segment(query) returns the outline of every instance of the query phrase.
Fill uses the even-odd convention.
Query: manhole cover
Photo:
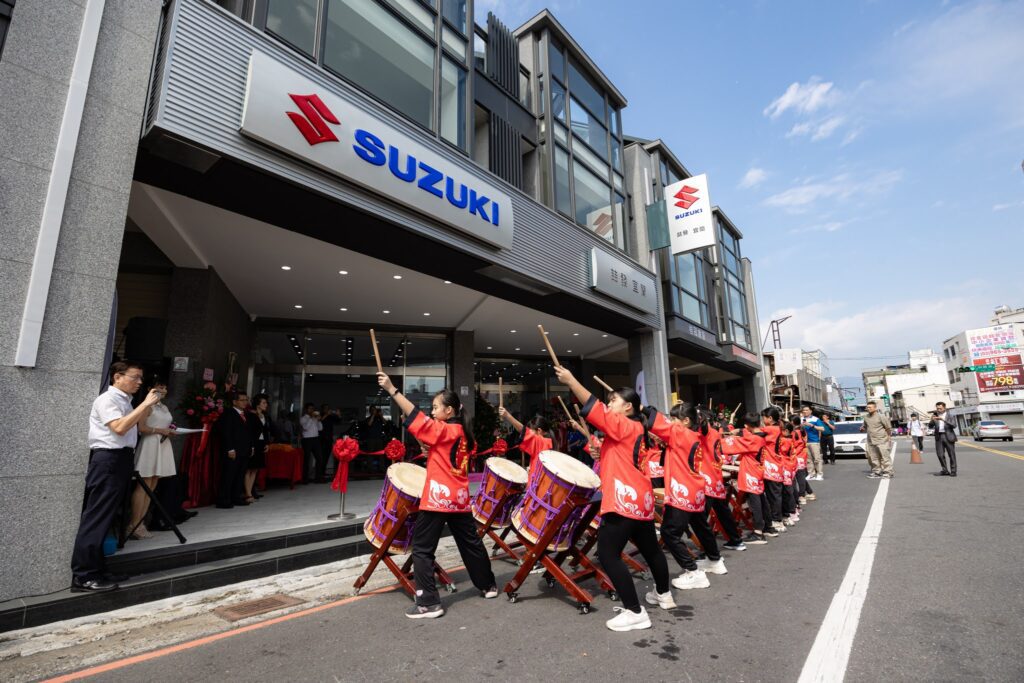
[[[270,612],[303,603],[305,601],[283,594],[273,595],[225,607],[221,607],[213,610],[215,614],[229,621],[235,621]]]

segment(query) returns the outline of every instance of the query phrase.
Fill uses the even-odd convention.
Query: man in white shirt
[[[909,433],[918,451],[923,451],[923,439],[925,435],[925,429],[917,413],[911,413],[911,419],[908,425]]]
[[[304,414],[300,417],[301,441],[304,454],[303,484],[307,484],[315,476],[315,480],[319,483],[326,481],[325,475],[326,467],[326,456],[321,452],[320,443],[320,432],[322,428],[322,423],[313,403],[306,403],[304,410]],[[310,467],[315,463],[315,475],[311,475]]]
[[[72,555],[72,592],[104,592],[118,589],[118,582],[128,578],[106,574],[103,550],[103,542],[121,505],[134,468],[134,451],[138,438],[137,425],[145,416],[149,407],[160,401],[164,394],[153,388],[137,408],[132,409],[131,396],[137,392],[143,381],[143,369],[135,363],[116,362],[111,365],[111,386],[94,401],[90,414],[88,442],[90,449],[82,513]]]

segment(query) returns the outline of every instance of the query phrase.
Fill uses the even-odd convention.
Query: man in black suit
[[[955,444],[957,440],[955,425],[946,411],[946,404],[939,401],[936,405],[936,411],[932,412],[932,418],[927,426],[934,429],[934,435],[937,455],[942,469],[941,476],[957,477],[957,463],[955,449]],[[949,466],[947,469],[946,453],[949,458]]]
[[[249,505],[244,496],[244,480],[252,450],[252,434],[247,422],[250,418],[245,414],[250,401],[245,391],[236,391],[229,395],[233,407],[225,410],[218,422],[221,441],[221,470],[216,508],[231,508],[235,505]]]

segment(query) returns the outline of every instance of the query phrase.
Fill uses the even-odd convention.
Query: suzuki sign
[[[674,183],[665,188],[665,195],[668,225],[672,253],[676,254],[689,252],[714,245],[716,241],[712,205],[709,196],[706,173]]]
[[[507,249],[512,247],[513,211],[510,197],[489,182],[449,161],[440,154],[346,100],[331,93],[328,88],[307,78],[263,53],[254,51],[250,59],[241,131],[244,135],[394,200],[494,246]]]

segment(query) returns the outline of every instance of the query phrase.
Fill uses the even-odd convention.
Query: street
[[[908,680],[1020,680],[1024,672],[1024,654],[1017,645],[1024,626],[1024,599],[1017,571],[1024,556],[1024,510],[1016,500],[1024,470],[1024,444],[959,442],[960,477],[939,477],[934,453],[926,443],[923,465],[909,465],[909,443],[900,438],[896,451],[896,477],[888,483],[865,479],[865,462],[848,458],[826,468],[826,480],[815,484],[818,500],[808,504],[801,523],[767,545],[725,555],[729,575],[712,577],[709,590],[675,591],[678,607],[670,612],[652,609],[652,630],[613,634],[603,626],[614,604],[601,594],[589,615],[579,615],[560,588],[540,588],[540,578],[530,577],[518,604],[480,598],[462,571],[455,572],[460,591],[443,597],[449,612],[440,620],[409,621],[403,615],[409,599],[393,589],[344,599],[285,615],[271,613],[243,627],[196,639],[180,633],[180,644],[81,670],[82,675],[98,681],[176,680],[182,677],[258,681],[478,680],[482,678],[545,680],[585,676],[594,679],[771,681],[844,680],[840,663],[848,652],[847,681]],[[853,643],[825,642],[823,675],[814,679],[804,665],[848,568],[880,486],[888,485],[884,516],[859,622],[843,624]],[[105,640],[98,640],[83,661],[102,662]],[[513,572],[509,563],[494,563],[500,586]],[[17,676],[19,662],[6,659],[2,672]],[[69,661],[49,673],[83,668]]]

